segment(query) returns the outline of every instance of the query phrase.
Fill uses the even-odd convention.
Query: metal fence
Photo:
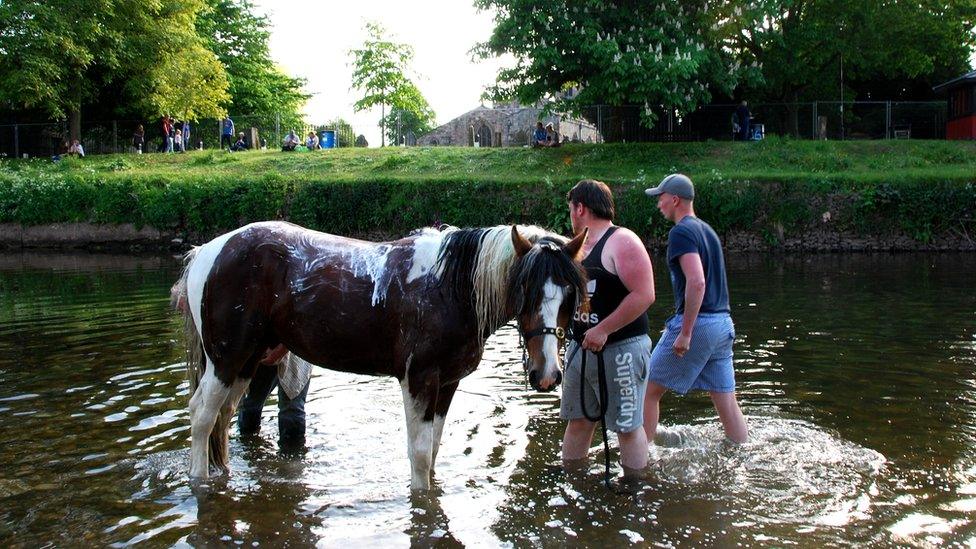
[[[99,154],[137,152],[133,144],[135,131],[139,125],[143,126],[145,143],[141,152],[151,153],[164,150],[164,141],[161,121],[130,120],[88,121],[82,120],[80,140],[87,154]],[[9,124],[0,125],[0,157],[45,157],[64,153],[69,136],[68,122]],[[249,144],[251,140],[252,128],[256,131],[257,145],[265,144],[269,147],[279,146],[283,137],[290,130],[294,130],[302,139],[314,127],[305,123],[288,124],[277,117],[233,116],[236,132],[244,132]],[[220,120],[205,120],[192,124],[186,149],[209,149],[220,148],[221,133]]]
[[[761,124],[766,135],[779,135],[805,139],[888,139],[893,138],[944,139],[947,110],[946,102],[846,102],[822,101],[807,103],[765,103],[750,105],[753,125]],[[642,106],[617,107],[601,105],[582,108],[580,115],[595,126],[604,142],[732,140],[735,104],[710,104],[684,115],[675,110],[661,107],[654,110],[658,122],[649,127],[641,118]],[[81,140],[87,154],[133,152],[133,134],[140,123],[146,132],[143,152],[157,152],[164,148],[160,121],[114,120],[100,122],[82,121]],[[51,156],[65,152],[69,132],[67,122],[0,125],[0,157]],[[292,129],[303,138],[313,127],[304,123],[285,123],[278,117],[234,116],[236,131],[244,131],[250,142],[253,127],[259,143],[276,148],[286,133]],[[192,124],[187,149],[220,147],[220,120],[206,120]]]
[[[917,102],[861,101],[855,102],[821,101],[805,103],[762,103],[749,106],[753,125],[761,124],[765,135],[778,135],[804,139],[888,139],[893,138],[944,139],[947,107],[945,102]],[[682,114],[673,109],[660,107],[652,110],[658,119],[651,128],[640,119],[643,107],[635,106],[614,107],[602,105],[582,108],[581,115],[597,127],[605,142],[733,140],[733,119],[737,104],[709,104],[701,107],[692,113]]]

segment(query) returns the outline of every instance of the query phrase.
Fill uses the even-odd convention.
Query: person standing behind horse
[[[278,387],[278,411],[279,445],[285,449],[300,449],[305,443],[306,422],[305,405],[310,383],[312,365],[286,350],[282,345],[267,353],[257,368],[245,394],[241,400],[238,412],[238,430],[243,435],[254,435],[260,430],[262,413],[265,402],[274,388]]]
[[[694,186],[689,178],[681,174],[671,174],[656,187],[645,190],[646,194],[657,199],[657,207],[665,218],[675,223],[668,236],[667,257],[675,298],[675,314],[666,321],[664,334],[651,357],[649,381],[644,408],[644,428],[648,440],[653,441],[657,434],[660,400],[668,389],[683,394],[695,389],[709,392],[727,437],[738,444],[747,441],[747,425],[736,400],[732,353],[735,332],[731,317],[725,265],[721,243],[716,233],[707,223],[696,217],[693,206]]]
[[[625,475],[645,469],[648,460],[647,441],[642,428],[644,395],[647,381],[647,369],[652,343],[648,335],[647,310],[655,299],[652,265],[648,254],[640,238],[628,229],[614,225],[615,209],[612,193],[606,184],[593,180],[582,180],[568,193],[567,198],[573,230],[576,235],[588,227],[589,236],[584,246],[582,263],[588,274],[589,311],[576,311],[573,324],[573,340],[568,347],[560,416],[568,421],[562,444],[562,457],[565,463],[570,464],[586,458],[596,425],[592,419],[606,406],[605,422],[608,430],[617,432]],[[600,353],[606,369],[602,381],[598,375]],[[605,384],[607,398],[605,403],[601,397],[601,384]],[[584,356],[586,361],[585,379],[582,378]]]

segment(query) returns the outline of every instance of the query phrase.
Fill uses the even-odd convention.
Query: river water
[[[186,387],[176,321],[168,310],[168,290],[181,268],[178,258],[93,255],[0,255],[0,544],[32,546],[120,545],[357,546],[675,546],[974,545],[976,541],[976,255],[732,255],[727,259],[737,337],[735,356],[740,401],[751,429],[751,441],[738,447],[725,443],[707,395],[665,396],[661,420],[680,435],[675,443],[655,448],[646,480],[603,486],[602,447],[595,444],[589,471],[564,473],[559,460],[558,394],[536,394],[525,388],[515,330],[505,327],[489,340],[482,366],[462,383],[449,413],[433,491],[411,496],[400,390],[395,380],[316,371],[308,401],[308,444],[305,452],[281,454],[277,446],[276,407],[269,401],[260,436],[242,442],[232,427],[232,474],[192,489],[187,480],[189,436]],[[655,258],[659,297],[650,314],[655,338],[673,303],[662,259]]]

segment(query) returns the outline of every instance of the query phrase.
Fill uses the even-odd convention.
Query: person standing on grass
[[[645,396],[643,425],[648,441],[654,441],[658,433],[659,403],[666,391],[671,390],[683,394],[695,389],[708,391],[728,438],[735,443],[744,443],[748,436],[746,422],[736,400],[732,349],[735,333],[730,313],[729,297],[724,259],[720,241],[714,230],[705,222],[695,216],[693,205],[695,192],[692,180],[681,174],[672,174],[663,179],[657,187],[646,189],[646,195],[657,198],[657,207],[664,217],[675,224],[668,235],[667,258],[675,299],[675,314],[666,321],[664,334],[651,355],[648,387]]]
[[[221,121],[221,139],[220,148],[225,148],[225,141],[228,148],[233,147],[234,142],[235,124],[229,115]]]
[[[742,100],[740,104],[736,109],[735,113],[739,129],[739,139],[745,141],[749,140],[751,137],[751,114],[746,100]]]

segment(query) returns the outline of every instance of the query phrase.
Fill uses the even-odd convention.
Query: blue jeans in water
[[[260,431],[262,411],[265,402],[273,389],[278,385],[277,366],[258,366],[250,385],[239,406],[238,419],[239,433],[250,434]],[[304,444],[306,427],[305,403],[309,387],[308,382],[297,397],[291,400],[280,387],[278,391],[278,411],[279,443],[290,446]]]

